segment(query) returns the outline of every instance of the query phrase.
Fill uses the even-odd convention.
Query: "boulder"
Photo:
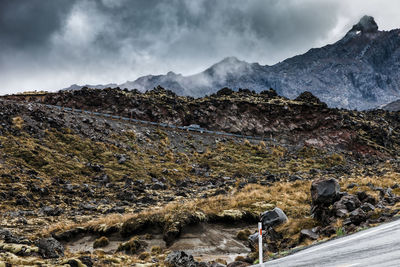
[[[336,227],[333,226],[333,225],[330,225],[326,226],[324,228],[320,229],[320,233],[321,235],[330,236],[334,234],[336,234]]]
[[[313,182],[311,186],[311,193],[312,201],[314,205],[321,205],[328,206],[332,204],[336,201],[338,197],[340,192],[340,188],[339,184],[337,180],[333,178],[330,179],[313,181]]]
[[[260,217],[260,221],[262,222],[263,228],[263,229],[267,229],[271,227],[273,228],[274,227],[282,224],[288,221],[288,217],[286,215],[280,208],[276,207],[273,210],[267,211],[261,214]]]
[[[12,232],[7,229],[0,228],[0,240],[4,240],[5,243],[21,244],[25,244],[30,245],[31,243],[32,242],[24,237],[13,234]]]
[[[366,202],[371,204],[374,205],[378,202],[377,201],[375,198],[368,194],[364,191],[358,191],[356,194],[359,200],[364,203]]]
[[[83,256],[79,257],[79,260],[88,267],[92,267],[93,266],[93,262],[90,256]]]
[[[302,229],[300,233],[300,239],[305,239],[303,238],[309,239],[316,240],[320,237],[319,236],[315,231],[314,233],[313,229]]]
[[[187,254],[183,251],[174,251],[169,254],[165,260],[165,265],[168,267],[197,267],[198,264],[197,263],[194,259],[192,255],[189,255]]]
[[[339,208],[341,209],[336,209],[335,212],[336,217],[337,217],[341,218],[346,217],[349,212],[347,209],[345,209]]]
[[[64,263],[71,267],[79,267],[83,266],[83,263],[78,259],[69,259]]]
[[[268,182],[276,182],[280,181],[280,178],[275,175],[271,174],[270,174],[266,176],[265,180]]]
[[[252,248],[256,248],[258,243],[259,235],[257,231],[256,233],[252,234],[248,237],[249,245]]]
[[[127,160],[127,156],[124,154],[116,154],[114,155],[117,159],[119,164],[124,164]]]
[[[361,203],[358,198],[357,196],[351,195],[347,195],[345,196],[344,196],[338,201],[334,203],[334,209],[345,209],[351,212],[359,207],[360,207]]]
[[[356,183],[352,183],[348,185],[347,188],[347,189],[351,189],[355,187],[356,187],[360,186]]]
[[[367,212],[375,210],[375,207],[371,204],[367,202],[366,202],[362,204],[360,208],[365,212]]]
[[[58,258],[64,256],[64,248],[61,243],[52,237],[48,238],[44,238],[39,240],[36,245],[39,249],[39,253],[41,254],[43,258]]]
[[[304,179],[300,176],[296,175],[293,175],[289,177],[288,181],[290,182],[294,182],[299,180],[303,180]]]
[[[44,215],[49,216],[57,216],[61,215],[64,211],[62,208],[58,207],[45,206],[41,208],[41,211]]]
[[[368,194],[364,191],[359,191],[357,192],[356,193],[356,194],[360,201],[364,202],[364,201],[368,196]]]
[[[363,222],[366,221],[367,217],[366,213],[360,208],[358,208],[350,213],[350,217],[349,218],[352,224],[353,223],[354,225],[358,225]]]
[[[19,196],[21,197],[18,197],[15,203],[16,205],[23,206],[30,206],[30,202],[28,198],[24,196]]]
[[[86,164],[86,166],[90,168],[94,171],[97,172],[101,172],[104,168],[104,166],[103,165],[95,164],[89,162],[89,163]]]
[[[156,190],[163,190],[167,189],[167,186],[163,183],[159,181],[155,181],[157,182],[153,182],[155,183],[151,185],[151,189]]]

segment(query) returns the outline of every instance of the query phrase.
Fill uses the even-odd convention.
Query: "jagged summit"
[[[249,63],[242,61],[237,58],[232,56],[233,57],[227,57],[222,60],[219,62],[211,66],[211,67],[204,71],[205,77],[203,78],[210,79],[220,79],[224,80],[229,74],[233,74],[234,75],[239,72],[247,72],[251,68]],[[224,87],[226,86],[221,86]]]
[[[224,58],[222,61],[218,62],[221,63],[229,64],[233,63],[238,63],[243,62],[236,57],[232,56],[229,57]]]
[[[232,66],[247,65],[248,63],[244,61],[242,61],[237,58],[233,56],[229,57],[227,57],[213,65],[208,69],[223,68],[229,68]]]
[[[357,24],[353,25],[352,30],[351,28],[350,32],[372,33],[377,32],[378,30],[378,26],[375,20],[372,16],[364,15]]]

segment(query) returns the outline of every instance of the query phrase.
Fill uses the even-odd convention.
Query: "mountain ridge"
[[[400,98],[400,33],[399,29],[388,31],[380,31],[373,17],[365,16],[351,28],[343,38],[334,43],[318,48],[313,48],[303,54],[292,57],[273,65],[263,65],[242,61],[234,57],[228,57],[197,74],[186,76],[170,72],[165,75],[153,75],[143,76],[133,81],[128,81],[117,86],[124,88],[145,91],[160,86],[167,88],[180,95],[199,97],[217,92],[220,88],[227,87],[237,90],[241,88],[248,88],[257,92],[273,87],[279,94],[292,99],[304,91],[309,91],[332,107],[363,110],[374,108]],[[98,88],[98,86],[86,86]],[[100,85],[100,89],[105,87]]]

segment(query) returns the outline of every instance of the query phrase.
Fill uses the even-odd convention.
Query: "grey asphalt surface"
[[[372,228],[318,245],[309,248],[283,258],[256,265],[258,267],[272,267],[299,266],[348,267],[374,266],[383,267],[400,266],[400,220],[395,221]]]

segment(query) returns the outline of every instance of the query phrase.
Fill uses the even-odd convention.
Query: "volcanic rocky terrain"
[[[280,96],[272,89],[258,93],[248,90],[232,91],[226,87],[209,96],[197,99],[181,96],[159,87],[145,93],[110,88],[102,90],[86,88],[49,94],[3,96],[0,101],[0,265],[8,265],[135,266],[247,266],[257,261],[256,224],[261,219],[264,229],[264,260],[286,255],[291,250],[363,229],[395,218],[400,210],[400,162],[399,158],[400,132],[399,113],[380,110],[361,112],[330,108],[309,92],[303,93],[293,100]],[[179,126],[198,124],[204,129],[254,136],[250,139],[190,131],[137,123],[59,109],[45,104],[99,112]]]

